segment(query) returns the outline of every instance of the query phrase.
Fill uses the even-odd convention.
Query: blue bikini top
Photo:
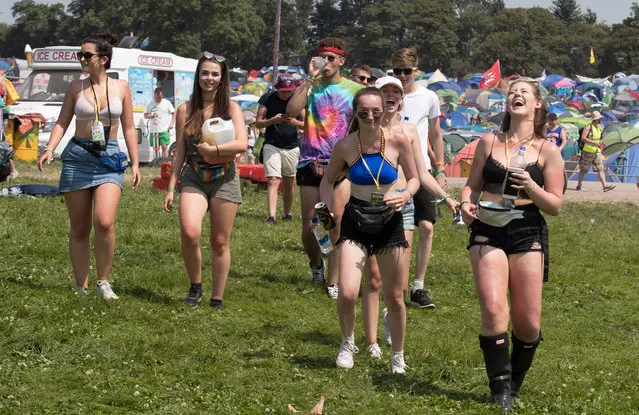
[[[359,154],[357,158],[349,167],[349,175],[352,183],[358,185],[385,185],[394,183],[398,177],[397,167],[387,160],[384,156],[385,139],[383,130],[381,128],[381,141],[380,152],[369,154],[362,154],[361,141],[358,133],[357,141]]]

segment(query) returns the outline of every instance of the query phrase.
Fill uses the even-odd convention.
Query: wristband
[[[463,201],[458,205],[458,209],[461,210],[461,208],[462,208],[464,204],[470,204],[470,202],[468,201]]]
[[[435,164],[439,166],[443,166],[446,164],[442,161],[437,161]]]
[[[176,190],[173,188],[169,187],[168,189],[167,187],[167,192],[174,193],[176,193]]]
[[[531,189],[526,191],[526,192],[529,196],[533,194],[535,192],[537,185],[538,184],[534,183]]]
[[[446,177],[446,175],[444,171],[442,170],[438,170],[433,173],[433,175],[435,178],[440,177]]]
[[[439,206],[444,203],[446,199],[450,198],[450,195],[446,193],[443,196],[435,201],[436,205]]]
[[[53,153],[55,148],[54,147],[50,145],[46,145],[44,148],[44,150],[45,152],[49,150]]]

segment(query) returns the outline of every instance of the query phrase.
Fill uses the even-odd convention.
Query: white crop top
[[[108,105],[105,104],[99,113],[99,120],[105,125],[110,125],[118,120],[122,113],[122,101],[118,94],[117,87],[113,79],[109,78],[107,82],[111,82],[111,87],[115,92],[115,97],[111,96],[109,98],[109,102],[111,113],[111,122],[109,119],[109,110]],[[82,86],[80,95],[75,104],[75,115],[77,120],[87,121],[88,120],[95,120],[95,110],[94,103],[86,99],[84,91],[84,79],[82,79]]]

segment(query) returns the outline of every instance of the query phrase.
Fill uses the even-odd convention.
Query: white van
[[[149,120],[142,117],[146,104],[153,99],[153,92],[156,87],[162,87],[165,98],[172,102],[176,110],[180,103],[189,100],[193,89],[194,75],[198,60],[178,56],[171,53],[120,48],[114,47],[111,66],[107,73],[111,78],[127,80],[131,89],[134,120],[137,133],[139,159],[140,163],[151,163],[159,154],[150,146],[149,135]],[[34,49],[32,57],[32,72],[19,89],[20,100],[12,106],[12,113],[19,115],[29,113],[40,113],[48,120],[41,128],[39,134],[39,147],[45,146],[59,114],[67,87],[73,80],[89,75],[82,73],[77,54],[81,47],[56,46]],[[75,133],[75,120],[72,120],[65,135],[55,151],[58,156]],[[118,132],[118,138],[121,150],[127,152],[121,127]],[[170,155],[175,147],[175,129],[171,133]]]

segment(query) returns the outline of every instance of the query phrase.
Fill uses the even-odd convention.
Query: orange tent
[[[448,177],[468,177],[469,170],[473,160],[476,147],[480,139],[475,139],[468,144],[464,147],[456,154],[454,159],[452,163],[447,165],[445,169],[445,172]]]

